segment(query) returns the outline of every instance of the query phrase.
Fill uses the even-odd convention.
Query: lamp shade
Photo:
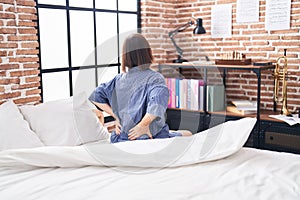
[[[196,20],[197,24],[194,30],[193,31],[194,34],[205,34],[206,32],[206,31],[202,25],[202,20],[203,19],[199,18]]]

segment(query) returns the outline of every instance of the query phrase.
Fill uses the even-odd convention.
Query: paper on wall
[[[230,4],[222,4],[218,5],[214,5],[212,8],[211,25],[211,30],[212,38],[227,38],[232,36],[232,5]]]
[[[236,19],[238,23],[251,22],[259,22],[259,0],[237,0],[237,14]]]
[[[290,16],[291,4],[291,0],[267,0],[266,3],[266,9],[265,28],[267,30],[283,30],[290,29]]]

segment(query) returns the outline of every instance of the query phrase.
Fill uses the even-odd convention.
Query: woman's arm
[[[96,109],[91,110],[95,113],[99,120],[102,125],[104,125],[104,115],[103,114],[100,110]]]
[[[91,102],[94,104],[102,110],[110,115],[115,118],[115,116],[113,112],[111,107],[106,103],[100,103],[93,101]]]
[[[115,131],[117,135],[118,133],[118,136],[121,132],[121,126],[119,120],[115,115],[113,112],[112,108],[107,104],[105,103],[100,103],[93,101],[92,101],[93,103],[105,112],[112,116],[115,120]]]

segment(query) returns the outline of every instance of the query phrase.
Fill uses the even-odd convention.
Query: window
[[[120,54],[122,45],[125,37],[132,32],[138,32],[140,27],[140,0],[40,0],[36,0],[37,4],[40,51],[41,78],[42,100],[44,102],[68,97],[83,91],[89,95],[100,83],[108,81],[120,72]]]

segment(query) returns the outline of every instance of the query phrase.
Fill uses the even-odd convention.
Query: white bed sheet
[[[178,137],[162,139],[148,140],[137,140],[129,142],[123,142],[110,144],[105,141],[78,146],[49,146],[27,149],[13,149],[0,152],[0,167],[8,166],[15,167],[19,166],[50,167],[77,167],[90,166],[145,167],[161,168],[181,166],[220,159],[231,155],[241,149],[248,137],[256,122],[256,118],[245,118],[235,121],[229,121],[189,137]]]
[[[173,200],[180,199],[232,199],[245,199],[300,200],[300,155],[260,150],[248,148],[243,148],[236,153],[224,159],[208,162],[178,167],[158,169],[152,168],[136,168],[135,172],[130,172],[124,167],[110,167],[92,166],[72,168],[18,168],[0,167],[0,200],[16,200],[20,199],[25,200],[48,200],[52,199],[61,200],[83,200],[106,199],[130,200],[153,199],[168,199]]]

